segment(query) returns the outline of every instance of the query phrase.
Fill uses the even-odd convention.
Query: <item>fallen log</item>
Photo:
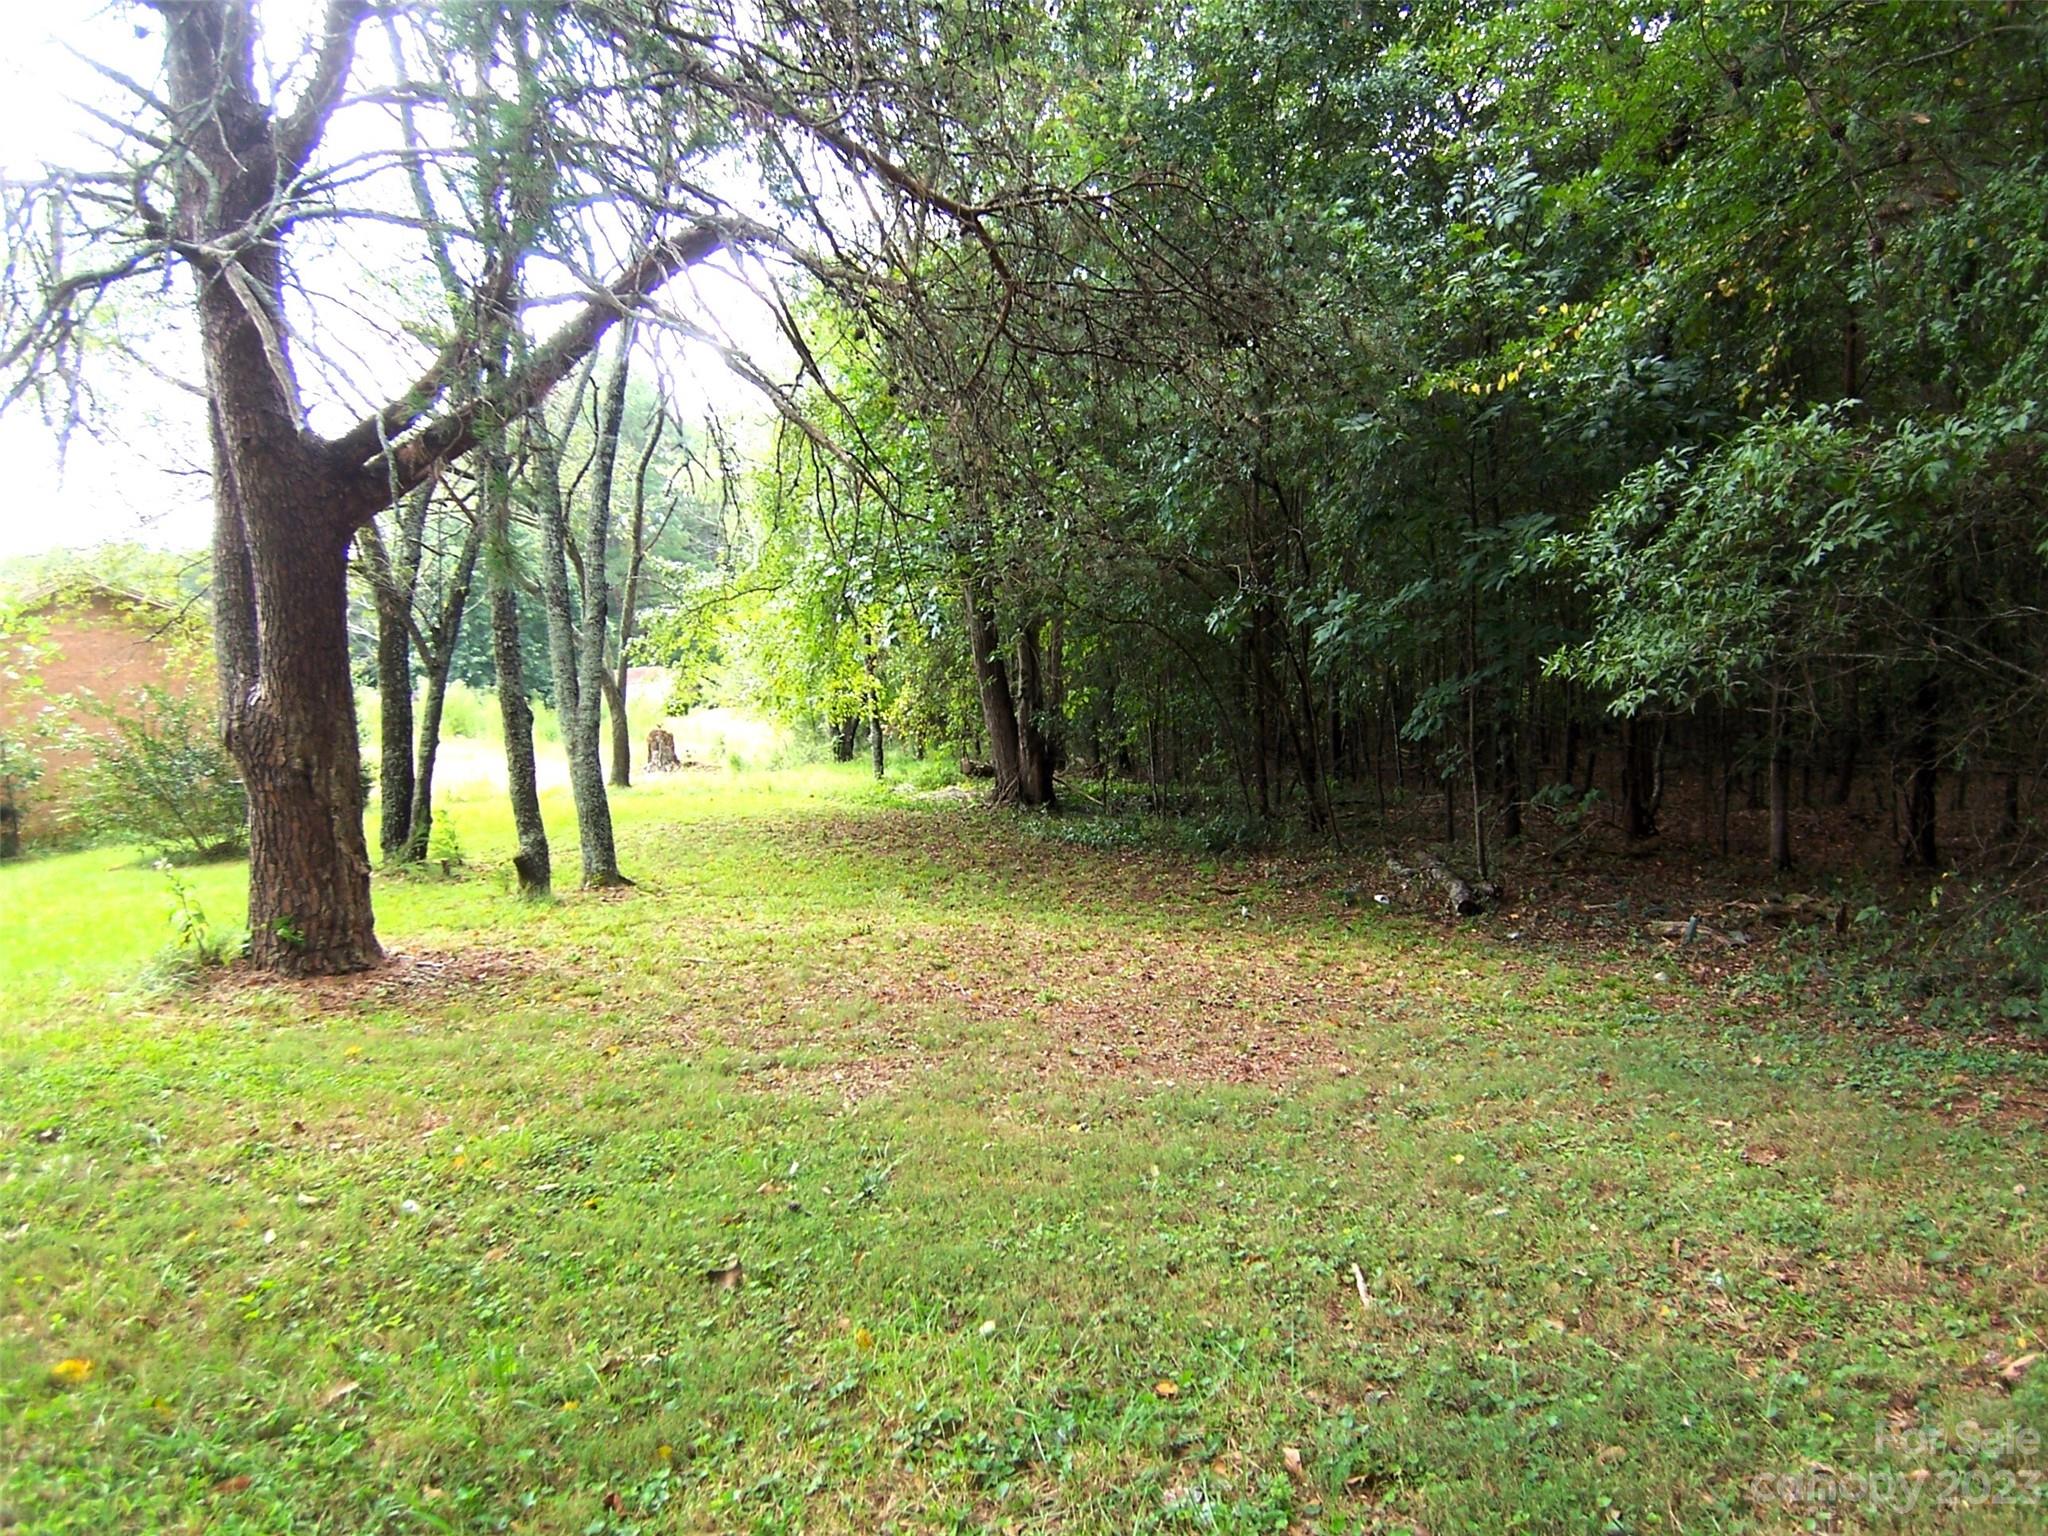
[[[1723,930],[1704,923],[1696,915],[1683,921],[1651,923],[1648,927],[1650,935],[1669,941],[1684,943],[1714,942],[1726,947],[1738,947],[1749,943],[1749,935],[1739,930]]]
[[[1390,856],[1387,862],[1389,873],[1404,883],[1424,881],[1439,893],[1449,915],[1455,918],[1477,915],[1502,897],[1502,888],[1498,882],[1471,882],[1460,876],[1435,855],[1423,851],[1415,855],[1412,867]]]

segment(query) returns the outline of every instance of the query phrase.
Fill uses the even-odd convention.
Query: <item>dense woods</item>
[[[1942,865],[1951,811],[1979,808],[1954,839],[2011,838],[2031,804],[2044,727],[2042,430],[2045,30],[2028,8],[1888,6],[1229,7],[1009,19],[942,88],[954,103],[1040,86],[1047,111],[935,129],[927,163],[943,163],[964,134],[972,168],[994,143],[1079,199],[1120,197],[1146,175],[1139,236],[1087,220],[1033,229],[1031,271],[952,239],[927,256],[928,280],[897,293],[833,292],[802,431],[830,433],[830,453],[794,433],[768,475],[766,569],[810,590],[770,600],[788,632],[837,637],[834,709],[848,713],[875,658],[913,736],[979,726],[1003,798],[1049,800],[1045,760],[1178,785],[1230,784],[1258,819],[1293,812],[1324,828],[1399,791],[1442,795],[1444,832],[1483,871],[1533,801],[1580,810],[1597,790],[1633,838],[1653,836],[1690,803],[1683,831],[1727,852],[1730,798],[1771,806],[1765,860],[1794,863],[1789,805],[1858,801],[1916,865]]]
[[[675,7],[656,0],[407,9],[331,0],[304,64],[273,67],[250,0],[166,7],[162,93],[109,68],[156,127],[111,124],[120,163],[9,192],[9,398],[76,411],[82,366],[96,347],[121,349],[125,280],[179,263],[189,274],[216,457],[215,599],[227,738],[250,789],[258,958],[281,969],[346,969],[373,961],[357,744],[348,703],[347,560],[376,609],[385,693],[381,846],[387,860],[421,857],[430,828],[433,730],[415,751],[412,685],[430,727],[441,685],[489,637],[523,814],[521,870],[548,868],[521,717],[544,684],[564,713],[583,839],[583,879],[621,878],[606,832],[605,709],[636,655],[702,672],[715,661],[758,701],[829,730],[842,755],[896,736],[919,750],[965,751],[991,771],[999,802],[1052,806],[1060,773],[1141,780],[1162,807],[1225,791],[1254,826],[1297,820],[1333,839],[1391,807],[1440,802],[1440,838],[1484,877],[1534,807],[1610,815],[1636,841],[1671,829],[1781,869],[1797,863],[1793,806],[1854,805],[1913,866],[1940,869],[1958,844],[2010,846],[2027,824],[2047,722],[2039,418],[2046,342],[2048,28],[2034,7],[1916,4]],[[744,476],[739,539],[698,549],[724,573],[655,593],[647,487],[683,449],[660,399],[627,412],[633,336],[694,341],[759,386],[780,427]],[[681,274],[712,260],[752,286],[795,361],[747,355]],[[351,305],[333,292],[375,291],[397,317],[387,356],[351,368]],[[347,260],[347,240],[416,240],[417,276]],[[1756,846],[1731,837],[1731,805],[1769,806]],[[614,782],[624,782],[625,713],[613,708]]]

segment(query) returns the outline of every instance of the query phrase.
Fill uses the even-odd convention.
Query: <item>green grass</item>
[[[2044,1076],[2033,1061],[1964,1042],[1932,1050],[1830,1030],[1654,974],[1668,955],[1553,953],[1342,906],[1294,865],[1045,839],[975,808],[870,788],[856,765],[765,774],[680,774],[617,797],[622,853],[637,890],[521,904],[499,867],[510,833],[490,796],[454,800],[463,878],[378,877],[381,931],[400,962],[386,975],[295,989],[231,978],[166,992],[147,978],[168,933],[165,878],[101,850],[0,867],[0,1523],[33,1532],[1425,1531],[2039,1530],[2022,1497],[2048,1465],[2048,1368],[2000,1374],[2039,1345],[2048,1275],[2041,1218]],[[242,873],[228,864],[182,874],[215,921],[237,921]],[[1828,1504],[1829,1478],[1875,1478],[1876,1500]],[[567,804],[549,799],[559,867],[575,865]]]

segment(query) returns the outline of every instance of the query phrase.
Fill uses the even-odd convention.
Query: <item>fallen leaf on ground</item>
[[[361,1383],[355,1380],[342,1380],[329,1386],[315,1400],[316,1408],[325,1409],[344,1399],[359,1390]]]

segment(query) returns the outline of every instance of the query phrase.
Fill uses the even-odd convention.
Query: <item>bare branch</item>
[[[301,173],[341,99],[353,63],[356,35],[368,11],[367,0],[329,0],[311,78],[298,105],[278,126],[274,141],[280,181],[292,181]]]
[[[671,276],[709,257],[726,242],[722,227],[706,221],[676,237],[657,242],[530,355],[499,389],[464,399],[392,446],[389,471],[374,451],[383,417],[372,417],[330,445],[330,455],[358,484],[351,512],[358,522],[372,515],[394,487],[401,493],[422,481],[437,464],[470,448],[486,420],[509,421],[530,409],[595,348],[614,322],[641,304]],[[444,373],[422,380],[438,396],[446,381]]]

